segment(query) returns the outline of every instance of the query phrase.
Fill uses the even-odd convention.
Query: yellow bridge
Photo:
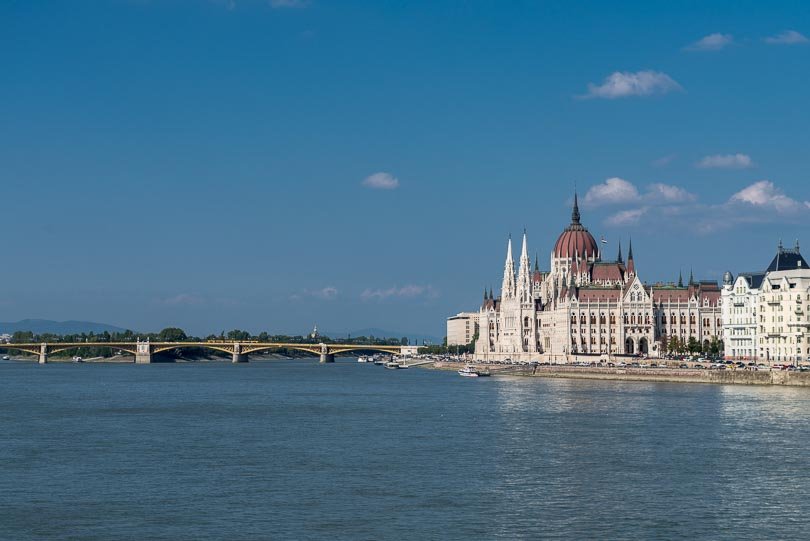
[[[39,356],[39,363],[46,364],[49,355],[68,350],[89,347],[108,348],[129,353],[135,356],[135,362],[142,364],[151,363],[153,354],[187,348],[203,348],[231,354],[233,363],[248,362],[248,354],[277,349],[289,349],[307,352],[320,357],[320,363],[333,362],[336,354],[352,351],[375,351],[393,354],[415,353],[415,346],[362,344],[304,343],[279,343],[244,341],[166,342],[137,341],[139,342],[84,342],[18,343],[0,344],[0,349],[8,349],[26,352]]]

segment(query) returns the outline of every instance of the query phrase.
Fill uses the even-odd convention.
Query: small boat
[[[10,360],[10,357],[8,355],[4,355],[2,358],[2,360]]]
[[[373,362],[373,360],[366,356],[359,356],[357,362],[360,363],[366,363]]]
[[[490,376],[490,372],[487,370],[480,370],[476,369],[469,365],[468,365],[458,370],[458,374],[464,377],[485,377]]]
[[[75,356],[74,356],[72,360],[75,363],[82,363],[84,362],[82,358],[83,357]]]
[[[375,365],[384,365],[388,362],[388,358],[384,357],[376,357],[375,355],[374,361],[373,361]]]
[[[390,369],[401,369],[402,365],[394,361],[390,361],[385,363],[385,368]]]

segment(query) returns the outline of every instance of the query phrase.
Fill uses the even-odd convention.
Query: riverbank
[[[604,380],[657,382],[726,384],[741,385],[755,385],[810,386],[810,372],[797,372],[777,370],[761,370],[757,371],[741,370],[714,370],[655,368],[610,368],[570,366],[513,366],[474,364],[472,365],[481,369],[489,369],[493,375],[508,375],[534,377]],[[458,370],[464,363],[436,362],[434,368],[442,370]]]

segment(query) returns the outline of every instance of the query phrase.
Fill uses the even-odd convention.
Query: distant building
[[[479,331],[479,312],[462,312],[447,319],[447,346],[462,345],[468,345]]]
[[[730,272],[726,272],[723,279],[722,304],[723,336],[726,359],[750,360],[758,358],[758,350],[757,331],[759,324],[757,315],[759,292],[766,272],[748,273],[741,273],[735,279]]]
[[[691,342],[707,347],[723,332],[720,302],[721,290],[717,282],[690,280],[686,286],[680,278],[677,284],[645,284],[638,276],[631,242],[625,262],[620,246],[615,260],[604,260],[601,246],[582,223],[575,193],[571,222],[560,235],[551,253],[549,272],[541,271],[536,257],[533,270],[528,256],[527,237],[524,231],[518,271],[513,260],[511,238],[508,243],[500,298],[494,298],[491,292],[485,296],[479,314],[480,337],[476,344],[475,357],[482,360],[533,360],[542,358],[561,361],[571,359],[573,355],[640,354],[656,357],[663,354],[675,336],[680,347]]]
[[[801,255],[798,241],[793,249],[784,248],[780,241],[776,254],[768,267],[764,271],[755,273],[741,273],[735,279],[729,271],[724,275],[723,298],[723,332],[726,357],[734,359],[754,359],[771,363],[789,363],[810,362],[810,346],[807,342],[810,317],[805,309],[810,299],[810,268]]]

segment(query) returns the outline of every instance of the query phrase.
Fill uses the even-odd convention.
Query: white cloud
[[[396,286],[386,289],[366,289],[360,294],[362,300],[384,300],[392,298],[415,298],[417,297],[434,298],[438,297],[438,292],[430,285],[407,285],[400,287]]]
[[[696,165],[697,167],[706,169],[713,168],[738,169],[743,169],[752,167],[754,164],[749,155],[739,153],[734,154],[716,155],[707,156],[701,159]]]
[[[339,292],[335,287],[328,286],[323,288],[314,290],[304,289],[299,293],[295,293],[289,296],[291,300],[299,300],[303,298],[313,298],[323,300],[333,300],[338,296]]]
[[[656,184],[648,186],[637,207],[622,210],[607,217],[604,223],[609,226],[634,226],[659,225],[663,216],[669,225],[678,230],[690,230],[700,234],[709,234],[748,224],[779,223],[805,223],[810,216],[810,201],[793,199],[767,179],[752,184],[733,194],[724,202],[713,204],[702,204],[697,202],[695,196],[678,187]]]
[[[729,201],[730,204],[739,203],[761,209],[774,211],[784,213],[793,213],[810,208],[810,202],[805,201],[801,202],[793,199],[787,196],[770,181],[766,180],[761,180],[732,195]]]
[[[625,210],[615,213],[606,219],[606,224],[613,226],[625,226],[638,224],[641,219],[646,213],[648,209],[644,207],[642,208]]]
[[[730,45],[734,42],[732,34],[712,33],[689,45],[685,49],[689,51],[709,51],[720,50]]]
[[[269,4],[273,9],[280,8],[301,8],[305,7],[309,5],[309,0],[269,0]]]
[[[631,182],[617,177],[607,179],[604,183],[590,187],[583,200],[584,206],[595,207],[606,205],[615,205],[637,203],[648,205],[654,205],[687,202],[696,200],[696,196],[681,187],[659,183],[654,183],[646,186],[643,193]]]
[[[366,177],[362,182],[363,186],[373,189],[384,189],[391,190],[399,187],[399,180],[388,172],[378,172]]]
[[[648,186],[645,196],[648,199],[669,203],[674,203],[687,202],[696,200],[696,196],[681,187],[659,183],[655,183]]]
[[[204,298],[196,294],[182,293],[166,298],[158,299],[157,303],[169,306],[196,306],[204,303]]]
[[[674,154],[670,154],[665,156],[664,156],[653,161],[652,165],[656,167],[665,167],[671,163],[677,156]]]
[[[586,206],[594,207],[602,205],[633,202],[639,200],[639,194],[637,188],[631,183],[623,179],[616,177],[605,179],[605,182],[591,187],[586,193],[583,202]]]
[[[808,38],[799,32],[792,30],[786,30],[776,35],[765,38],[764,41],[769,44],[781,44],[785,45],[804,44],[810,42]]]
[[[660,72],[647,70],[636,72],[615,72],[605,78],[602,84],[596,85],[592,83],[588,83],[588,93],[581,98],[600,98],[613,99],[634,96],[648,96],[656,94],[665,94],[673,91],[682,90],[681,86],[667,74]]]

